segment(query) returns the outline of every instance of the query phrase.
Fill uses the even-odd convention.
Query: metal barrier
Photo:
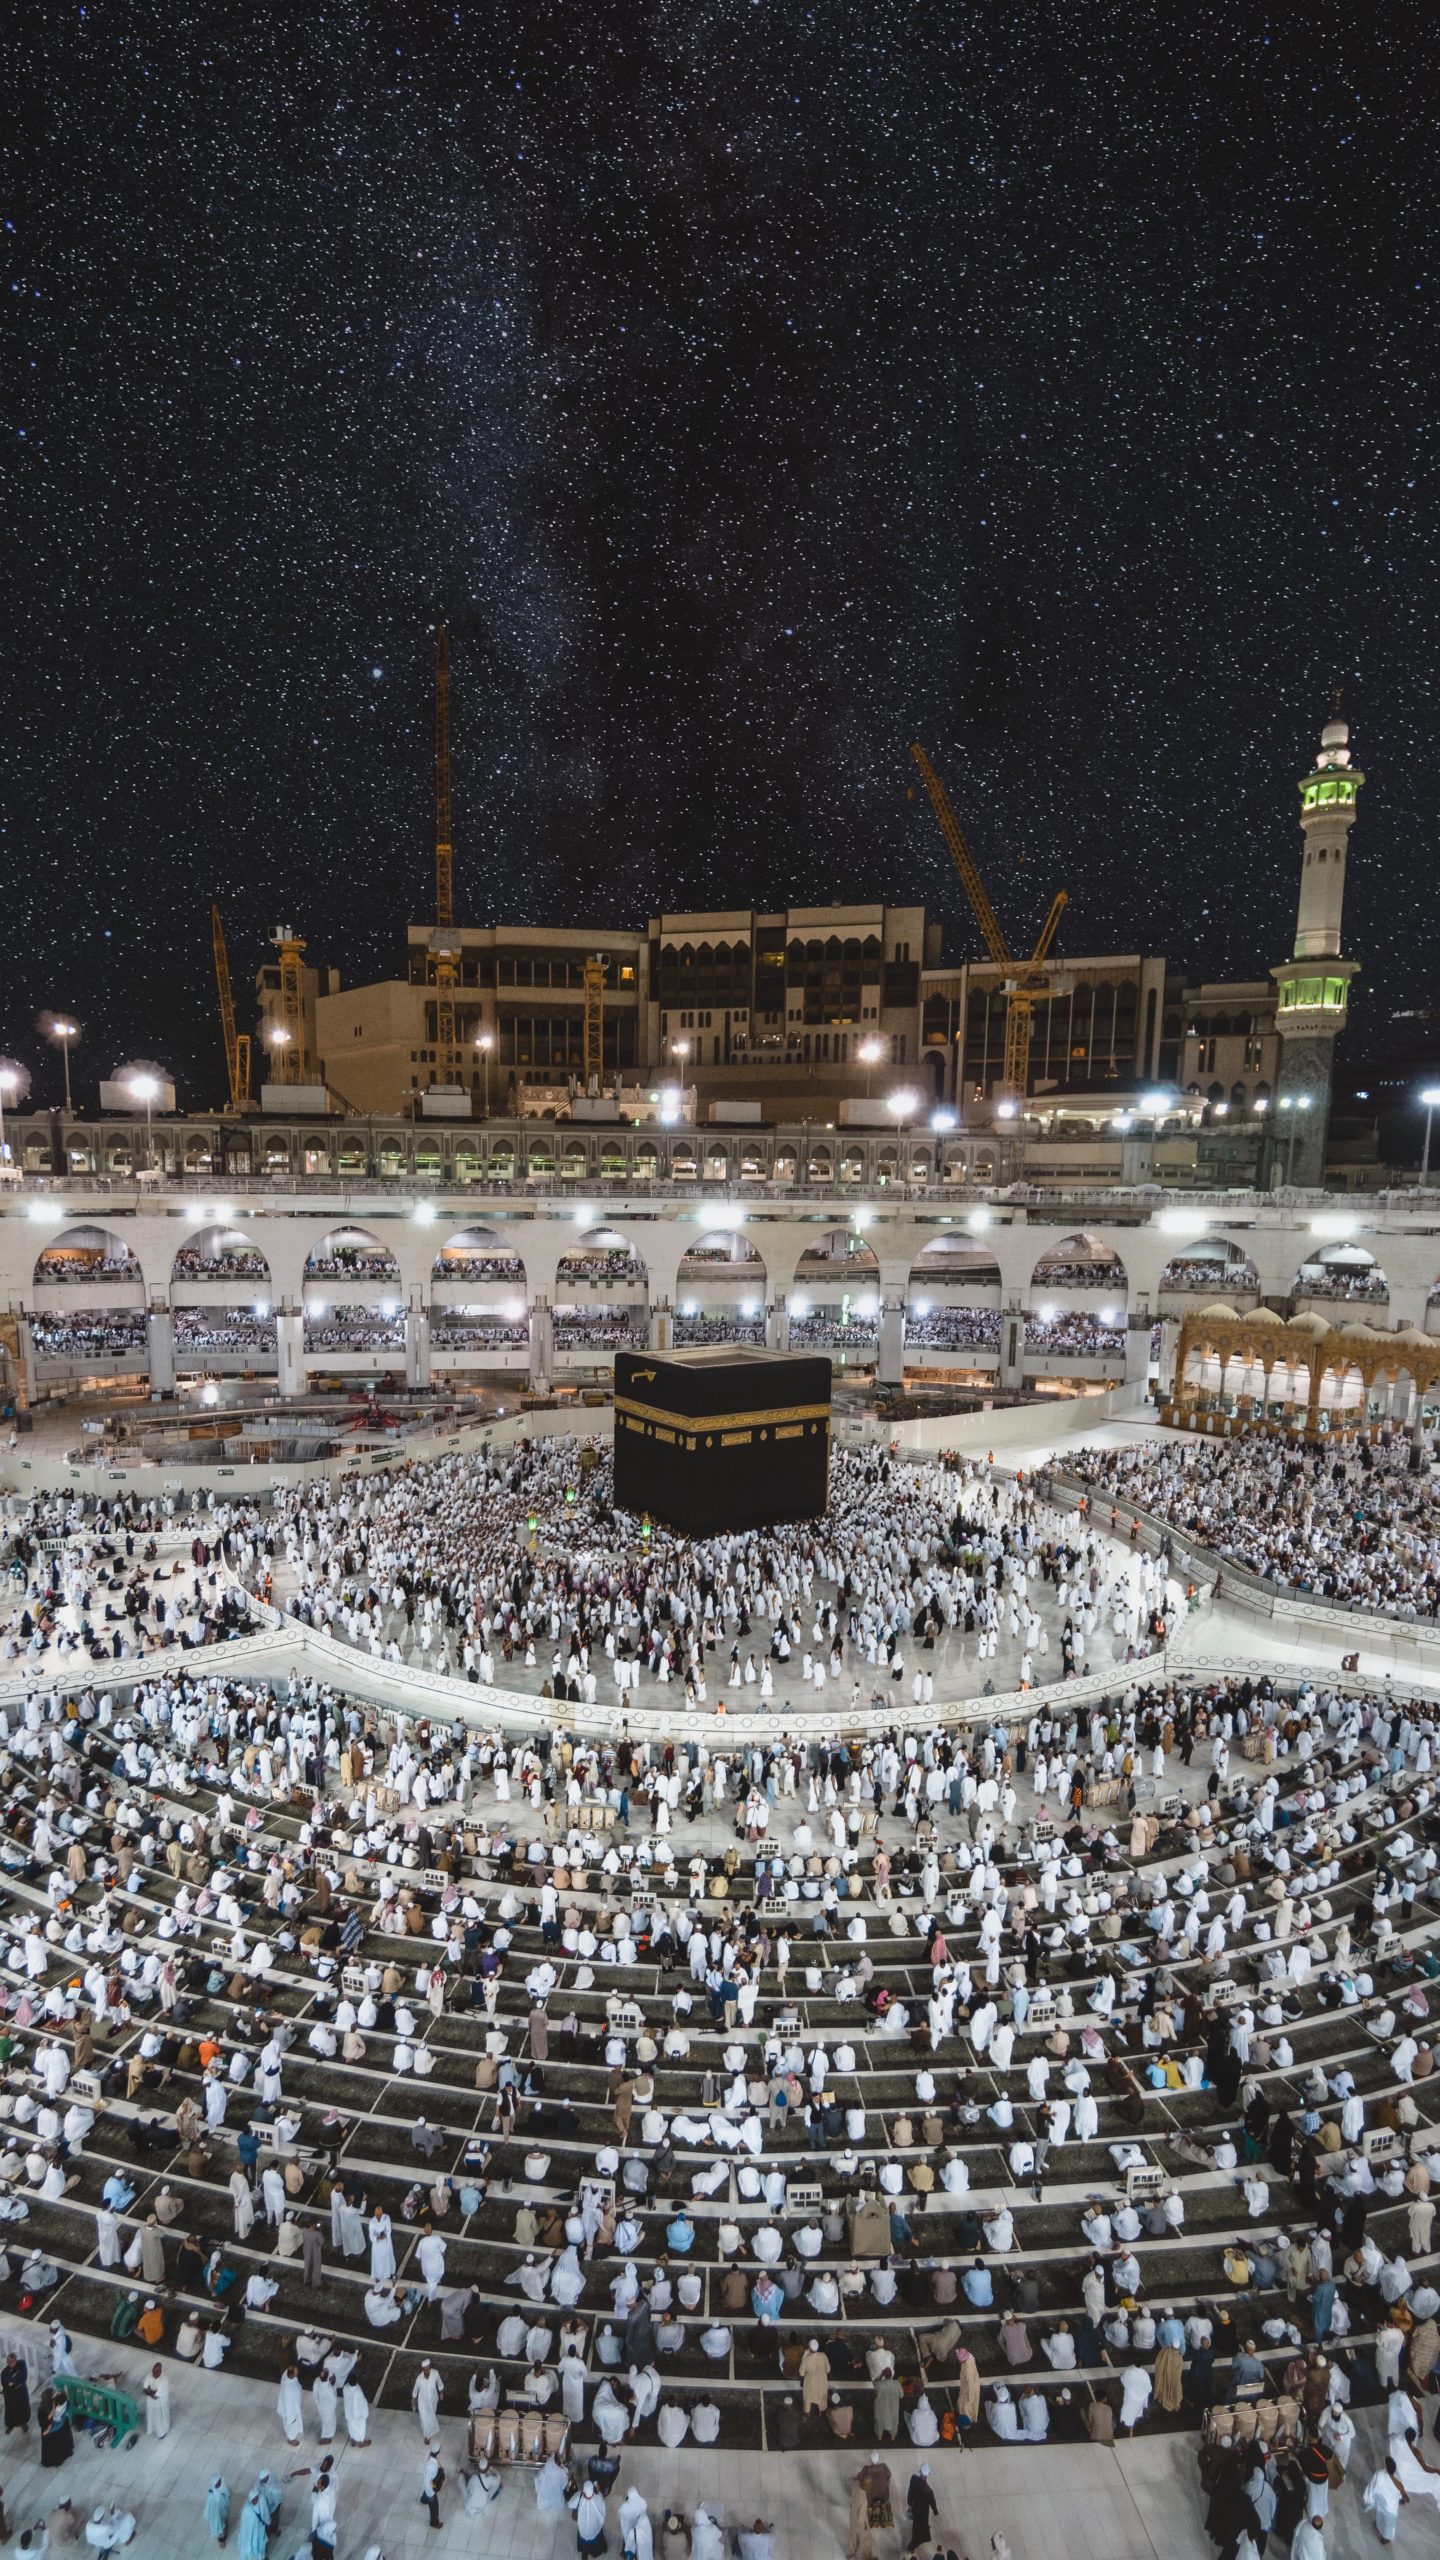
[[[108,2427],[112,2438],[111,2449],[122,2449],[136,2440],[140,2427],[139,2405],[128,2393],[118,2387],[66,2375],[57,2385],[64,2398],[69,2416],[83,2424]]]

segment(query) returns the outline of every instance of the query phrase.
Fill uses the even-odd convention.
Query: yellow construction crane
[[[436,995],[436,1015],[437,1083],[447,1087],[457,1086],[460,1081],[455,1005],[455,990],[458,982],[460,949],[453,931],[436,927],[429,937],[429,949],[433,966]]]
[[[583,1037],[583,1068],[585,1089],[599,1091],[603,1082],[603,1037],[605,962],[603,955],[594,955],[583,963],[584,1016]]]
[[[451,785],[448,634],[443,624],[437,631],[436,664],[436,822],[435,875],[436,924],[446,929],[453,924],[453,854],[451,824]]]
[[[229,1109],[236,1114],[250,1110],[251,1041],[249,1034],[237,1034],[226,943],[218,904],[212,902],[212,942],[229,1086]]]
[[[307,945],[290,926],[276,926],[271,937],[278,954],[280,1013],[268,1035],[272,1049],[270,1080],[279,1084],[308,1085],[314,1081],[306,1036],[302,955]]]
[[[1029,961],[1015,961],[943,786],[919,743],[910,748],[991,958],[1008,971],[1005,987],[1007,1000],[1003,1081],[999,1089],[1002,1096],[1023,1102],[1028,1092],[1033,1009],[1061,991],[1059,977],[1046,964],[1069,894],[1058,890]]]

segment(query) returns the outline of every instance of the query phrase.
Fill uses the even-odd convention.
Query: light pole
[[[913,1122],[921,1106],[921,1096],[912,1089],[901,1088],[886,1096],[886,1106],[894,1121],[898,1132]],[[902,1184],[907,1183],[910,1175],[909,1154],[907,1150],[900,1153],[897,1164],[898,1177]]]
[[[490,1058],[494,1043],[492,1034],[486,1030],[476,1035],[475,1046],[483,1059],[484,1090],[483,1115],[487,1122],[490,1115]]]
[[[1420,1179],[1421,1187],[1425,1187],[1428,1181],[1431,1151],[1432,1123],[1434,1110],[1440,1105],[1440,1087],[1431,1086],[1421,1091],[1420,1099],[1426,1111],[1425,1132]]]
[[[159,1089],[157,1079],[147,1074],[141,1074],[130,1079],[129,1089],[136,1098],[144,1102],[146,1113],[146,1171],[154,1172],[153,1131],[153,1103]]]
[[[858,1059],[866,1068],[865,1095],[867,1101],[871,1098],[872,1072],[874,1066],[880,1062],[884,1054],[883,1044],[878,1038],[870,1037],[861,1042],[857,1052]]]
[[[52,1026],[52,1036],[61,1044],[64,1070],[65,1108],[67,1117],[73,1115],[70,1062],[70,1044],[78,1035],[79,1025],[67,1019],[56,1019]]]

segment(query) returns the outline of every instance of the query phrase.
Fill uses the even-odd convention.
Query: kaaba
[[[719,1346],[661,1354],[617,1350],[614,1363],[614,1496],[619,1506],[689,1535],[746,1530],[779,1521],[818,1517],[827,1507],[832,1369],[828,1357]]]

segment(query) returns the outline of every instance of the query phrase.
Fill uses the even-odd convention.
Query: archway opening
[[[374,1282],[399,1281],[399,1267],[392,1252],[367,1230],[353,1224],[334,1227],[310,1252],[305,1265],[305,1279],[337,1283],[348,1281]]]
[[[64,1230],[44,1246],[34,1266],[33,1280],[36,1285],[95,1286],[110,1288],[123,1283],[143,1282],[142,1266],[128,1243],[116,1231],[97,1225],[77,1225]]]
[[[507,1239],[491,1228],[475,1225],[458,1230],[442,1244],[432,1265],[432,1281],[439,1283],[503,1286],[512,1290],[525,1284],[524,1262]]]
[[[677,1272],[674,1329],[675,1347],[693,1347],[710,1343],[763,1347],[765,1336],[765,1306],[768,1276],[764,1259],[750,1238],[739,1230],[716,1230],[690,1247],[682,1258]]]
[[[1293,1294],[1300,1300],[1389,1303],[1388,1279],[1372,1253],[1353,1243],[1338,1243],[1326,1246],[1300,1266],[1293,1285]]]
[[[1259,1293],[1259,1271],[1240,1245],[1222,1236],[1203,1236],[1187,1242],[1172,1255],[1161,1271],[1159,1286],[1162,1291],[1232,1299],[1246,1293]]]
[[[981,1240],[956,1231],[934,1237],[921,1250],[910,1269],[906,1298],[905,1339],[907,1350],[948,1355],[998,1354],[1001,1322],[1001,1272],[991,1249]]]

